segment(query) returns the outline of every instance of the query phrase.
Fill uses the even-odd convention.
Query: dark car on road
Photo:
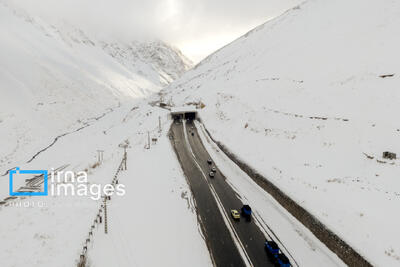
[[[210,158],[209,160],[208,158],[207,163],[211,165],[212,164],[212,160]]]
[[[282,253],[281,252],[276,242],[272,241],[266,241],[265,244],[265,249],[268,257],[272,263],[274,263],[275,266],[280,267],[289,267],[291,266],[288,258]]]
[[[246,218],[249,221],[251,221],[251,217],[252,211],[251,207],[248,205],[243,205],[241,209],[242,216]]]
[[[214,172],[210,172],[209,175],[212,179],[213,178],[215,177],[215,173]]]
[[[280,267],[291,267],[291,265],[289,259],[283,254],[281,253],[277,255],[275,259],[275,266]]]
[[[279,254],[279,248],[277,244],[273,241],[266,241],[265,244],[265,249],[268,256],[270,260],[273,260],[275,256]]]

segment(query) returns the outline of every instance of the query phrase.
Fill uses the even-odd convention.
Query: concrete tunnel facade
[[[196,109],[191,107],[176,107],[171,109],[171,113],[170,114],[172,119],[175,120],[180,120],[185,119],[190,120],[194,120],[198,118],[198,113]]]

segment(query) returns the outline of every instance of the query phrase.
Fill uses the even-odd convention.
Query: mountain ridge
[[[49,24],[41,18],[30,15],[29,10],[14,6],[6,1],[0,1],[0,56],[2,60],[0,64],[0,121],[2,145],[0,168],[7,169],[14,166],[8,165],[20,154],[30,154],[48,145],[57,136],[83,126],[83,122],[90,118],[99,116],[111,108],[117,107],[124,102],[131,102],[155,93],[178,77],[191,66],[191,62],[178,50],[161,41],[132,42],[128,43],[112,43],[97,39],[80,29],[64,21]],[[43,125],[52,126],[50,131]]]

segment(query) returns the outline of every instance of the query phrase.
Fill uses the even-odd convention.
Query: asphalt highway
[[[266,254],[264,248],[265,236],[254,220],[248,221],[243,217],[238,222],[231,217],[231,209],[235,209],[239,211],[243,204],[238,195],[226,181],[226,177],[217,169],[214,179],[209,177],[212,165],[206,162],[211,158],[203,145],[196,128],[193,122],[189,121],[187,122],[173,122],[171,129],[175,150],[192,191],[196,204],[199,221],[206,239],[210,252],[216,266],[273,266]]]

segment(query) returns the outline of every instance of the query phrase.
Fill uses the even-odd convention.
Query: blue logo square
[[[46,170],[21,170],[17,167],[15,170],[11,170],[9,173],[9,195],[12,196],[47,196],[48,194],[48,171]],[[18,173],[21,174],[41,174],[43,175],[44,183],[44,192],[14,192],[13,189],[13,176]]]

